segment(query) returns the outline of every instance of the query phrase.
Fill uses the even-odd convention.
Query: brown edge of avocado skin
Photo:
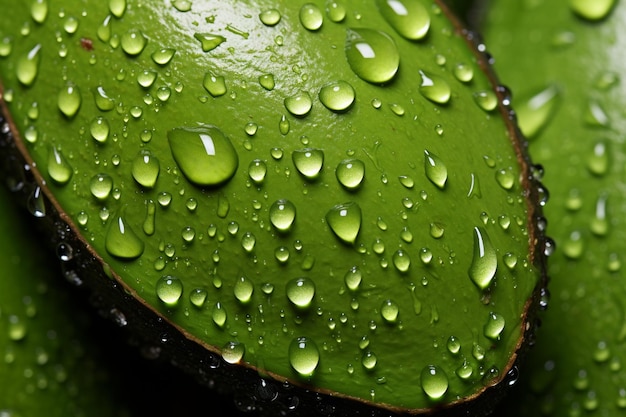
[[[417,415],[458,416],[479,416],[489,414],[517,379],[521,362],[528,348],[534,344],[534,333],[539,321],[536,316],[544,305],[547,292],[546,252],[548,247],[554,243],[545,236],[545,220],[541,211],[547,194],[536,173],[540,167],[531,164],[527,149],[528,145],[517,125],[514,112],[510,106],[510,94],[507,88],[501,85],[493,71],[489,56],[475,34],[464,28],[460,21],[441,0],[435,0],[437,4],[455,26],[457,36],[463,37],[476,55],[478,63],[490,80],[499,100],[499,110],[504,119],[522,171],[521,183],[527,196],[530,259],[541,274],[540,281],[521,315],[522,320],[521,333],[515,351],[507,365],[497,376],[476,393],[460,400],[423,409],[408,409],[382,403],[374,403],[309,386],[249,365],[230,365],[222,359],[218,348],[200,340],[162,316],[153,308],[139,298],[104,261],[84,238],[70,217],[62,210],[28,152],[2,98],[3,90],[0,82],[0,173],[20,204],[26,209],[36,193],[45,208],[45,215],[37,218],[37,226],[44,234],[48,246],[58,253],[61,248],[72,255],[59,260],[65,277],[77,285],[85,288],[92,305],[99,313],[126,328],[126,336],[137,344],[146,355],[169,361],[218,393],[233,397],[239,409],[265,416],[354,416],[385,417]]]

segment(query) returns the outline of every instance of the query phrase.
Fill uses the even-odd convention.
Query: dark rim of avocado
[[[475,33],[468,30],[441,0],[436,0],[437,4],[454,25],[457,35],[463,38],[475,55],[479,66],[489,79],[498,99],[498,110],[506,122],[511,143],[514,148],[522,174],[521,182],[525,192],[528,211],[528,231],[529,259],[540,272],[541,277],[532,297],[526,303],[521,320],[523,329],[514,353],[501,373],[491,386],[486,386],[471,396],[446,404],[424,409],[405,409],[382,403],[374,403],[321,389],[247,365],[231,365],[223,361],[217,348],[201,341],[181,327],[171,322],[140,298],[107,264],[82,236],[78,228],[46,186],[46,182],[31,158],[3,99],[3,88],[0,82],[0,154],[5,180],[13,191],[21,195],[20,199],[23,206],[34,192],[43,198],[47,214],[38,220],[46,231],[52,235],[48,244],[54,248],[61,243],[72,246],[74,255],[70,261],[62,263],[67,277],[79,277],[81,281],[87,281],[93,304],[102,314],[116,320],[121,312],[132,325],[133,334],[145,346],[153,345],[154,349],[147,348],[155,355],[165,357],[179,367],[198,376],[200,382],[213,386],[213,375],[231,377],[240,375],[239,381],[230,387],[216,387],[230,394],[262,384],[271,384],[277,395],[258,399],[258,410],[275,401],[279,391],[284,389],[285,408],[289,409],[289,401],[297,401],[294,407],[305,414],[328,415],[350,411],[351,415],[388,415],[392,413],[415,415],[441,412],[447,415],[465,414],[470,409],[484,414],[517,378],[518,367],[527,348],[531,346],[538,321],[535,316],[545,297],[548,280],[546,269],[548,250],[553,243],[545,234],[545,221],[541,209],[547,199],[547,192],[540,181],[540,167],[531,163],[527,148],[527,143],[516,124],[515,111],[510,107],[510,91],[499,83],[492,67],[491,58]],[[298,399],[299,393],[290,392],[295,385],[313,394]]]

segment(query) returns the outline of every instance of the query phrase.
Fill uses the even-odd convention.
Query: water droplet
[[[607,202],[608,196],[605,194],[603,194],[598,197],[596,204],[595,212],[594,216],[591,221],[590,228],[593,234],[597,236],[604,236],[608,233],[609,229],[609,224],[607,216]]]
[[[429,365],[422,370],[420,376],[422,388],[425,394],[432,400],[439,400],[444,396],[448,389],[449,382],[446,373],[440,368],[433,365]]]
[[[90,123],[90,132],[93,139],[100,143],[105,143],[109,136],[110,130],[110,125],[108,121],[102,117],[97,117]]]
[[[344,276],[344,281],[348,289],[352,291],[357,291],[361,285],[362,279],[362,274],[360,270],[357,266],[353,266]]]
[[[13,341],[18,341],[22,340],[26,337],[27,333],[27,328],[26,321],[21,319],[18,315],[8,315],[8,338]]]
[[[228,342],[223,348],[221,353],[222,357],[227,363],[234,364],[239,363],[242,359],[245,352],[245,348],[244,344],[237,342]]]
[[[213,308],[212,313],[212,319],[215,324],[219,327],[221,328],[225,325],[227,318],[227,313],[225,307],[219,302],[217,302]]]
[[[442,190],[445,186],[448,178],[448,174],[447,169],[445,165],[441,159],[437,156],[431,153],[427,150],[424,151],[425,158],[424,163],[425,173],[428,179],[434,184]]]
[[[273,90],[275,87],[275,83],[274,76],[271,74],[264,74],[259,77],[259,84],[264,88],[269,91]]]
[[[474,227],[474,242],[473,257],[471,265],[469,269],[469,276],[474,283],[479,289],[484,290],[490,286],[495,276],[498,264],[496,251],[491,242],[485,230],[479,227]]]
[[[311,31],[315,31],[321,28],[324,18],[321,10],[315,4],[311,3],[305,3],[301,8],[299,14],[299,18],[302,25],[306,29]]]
[[[284,233],[290,229],[295,219],[296,213],[296,208],[294,204],[288,200],[284,199],[280,199],[273,203],[269,211],[270,221],[277,230]]]
[[[149,236],[153,235],[155,233],[156,219],[156,205],[154,201],[150,199],[145,201],[146,211],[144,220],[143,225],[143,230],[146,235]]]
[[[337,167],[335,172],[338,182],[347,189],[352,190],[356,189],[362,184],[365,174],[365,165],[361,160],[355,159],[347,159],[340,162]]]
[[[320,356],[318,348],[311,338],[303,337],[299,337],[292,340],[288,350],[289,362],[293,369],[302,377],[311,377],[319,364]]]
[[[176,49],[164,48],[156,51],[151,54],[151,59],[157,64],[162,66],[168,64],[171,60],[176,52]]]
[[[31,49],[28,53],[18,58],[16,65],[16,74],[19,81],[25,86],[31,86],[34,82],[38,74],[40,59],[41,44],[38,44]]]
[[[420,259],[424,265],[429,265],[433,258],[433,255],[430,249],[424,247],[420,249]]]
[[[211,73],[206,73],[203,82],[203,86],[211,96],[216,97],[224,95],[227,91],[225,80],[224,76],[217,76]]]
[[[369,371],[373,370],[376,366],[377,362],[377,356],[371,351],[368,350],[363,353],[361,361],[362,365],[365,369]]]
[[[120,44],[123,51],[127,54],[133,56],[139,55],[144,49],[147,43],[147,39],[141,31],[137,29],[132,29],[127,32],[123,34],[120,40]]]
[[[408,253],[402,249],[398,249],[394,254],[392,260],[394,265],[399,272],[406,273],[409,269],[411,264],[411,260]]]
[[[115,257],[128,260],[132,260],[141,256],[144,250],[144,242],[140,239],[126,222],[124,218],[120,215],[112,220],[105,239],[105,247],[108,253]]]
[[[496,171],[495,176],[496,180],[500,186],[504,189],[508,190],[512,189],[515,184],[515,176],[511,169],[501,169]]]
[[[244,130],[248,136],[253,136],[257,133],[258,129],[258,125],[256,123],[250,122],[245,125]]]
[[[264,180],[267,173],[267,166],[264,161],[259,159],[254,159],[250,164],[248,169],[248,173],[251,180],[260,185]]]
[[[585,122],[590,126],[599,127],[607,127],[609,124],[609,118],[606,112],[600,103],[594,100],[589,100],[586,107],[584,117]]]
[[[609,165],[609,151],[607,141],[602,140],[595,143],[592,152],[588,158],[587,162],[587,166],[590,172],[595,175],[601,176],[607,173]]]
[[[505,320],[503,316],[499,314],[491,312],[489,315],[488,319],[483,328],[483,334],[488,338],[494,340],[499,340],[502,333],[505,327]]]
[[[612,9],[616,1],[617,0],[569,0],[570,6],[575,13],[584,18],[593,21],[600,20],[606,17]]]
[[[290,123],[288,119],[287,119],[285,115],[282,115],[280,120],[279,123],[279,130],[282,135],[286,135],[290,130]],[[273,148],[273,150],[276,149],[280,149],[278,148]],[[281,152],[281,158],[282,156],[282,150]]]
[[[39,23],[39,24],[43,23],[46,19],[48,14],[49,9],[48,4],[48,0],[33,0],[30,8],[31,16],[35,22]]]
[[[337,23],[342,22],[345,18],[347,13],[344,5],[338,2],[332,1],[326,3],[326,14],[329,19],[333,22]]]
[[[221,184],[229,180],[235,173],[238,167],[239,159],[234,147],[228,138],[217,127],[206,125],[193,128],[176,128],[169,131],[167,135],[170,147],[174,158],[184,175],[193,183],[200,186],[213,186]]]
[[[459,353],[461,348],[461,344],[459,340],[454,336],[450,336],[447,342],[447,348],[449,352],[455,355]]]
[[[310,279],[305,277],[290,280],[286,285],[286,293],[289,300],[293,305],[299,308],[306,308],[310,307],[316,291],[314,282]]]
[[[186,12],[190,11],[192,6],[192,2],[188,0],[172,0],[172,5],[180,12]]]
[[[348,203],[340,204],[333,207],[326,215],[326,220],[329,226],[336,236],[344,242],[350,244],[354,244],[355,242],[361,227],[362,218],[361,209],[357,203],[350,202]]]
[[[113,187],[113,179],[109,175],[105,174],[95,174],[90,181],[90,190],[92,195],[99,200],[106,200],[109,196]]]
[[[319,94],[319,98],[323,105],[330,110],[338,112],[347,111],[354,102],[356,95],[354,88],[348,83],[344,81],[337,81],[326,85],[321,88]]]
[[[80,90],[75,84],[71,83],[67,83],[65,87],[60,91],[57,97],[57,102],[59,110],[67,117],[70,118],[74,117],[77,113],[82,103],[82,99],[81,95]]]
[[[560,95],[559,91],[553,84],[527,98],[522,100],[516,104],[516,111],[518,123],[522,132],[526,138],[531,139],[535,137],[546,125],[556,110]]]
[[[487,112],[491,112],[497,107],[498,103],[498,99],[494,91],[490,90],[484,90],[482,91],[478,91],[473,94],[474,100],[479,107],[483,110]]]
[[[516,267],[518,261],[518,257],[514,254],[510,252],[508,252],[503,256],[503,260],[505,264],[508,268],[512,270]]]
[[[47,169],[50,176],[56,183],[61,185],[67,183],[70,179],[73,173],[73,170],[69,163],[61,151],[57,147],[52,146],[49,153],[48,160],[48,165]]]
[[[189,296],[189,297],[191,304],[198,308],[199,308],[203,307],[204,303],[205,303],[208,296],[208,292],[204,289],[197,288],[193,290],[192,290]]]
[[[584,241],[582,238],[582,234],[576,230],[571,232],[567,239],[564,240],[563,245],[563,252],[565,256],[571,259],[577,259],[583,254],[584,248]]]
[[[172,276],[163,276],[157,281],[155,289],[156,289],[156,294],[161,301],[165,304],[169,306],[175,306],[178,302],[182,295],[183,291],[183,286],[182,282],[179,278]]]
[[[73,34],[77,31],[79,24],[79,23],[78,19],[72,16],[70,16],[65,19],[63,26],[64,30],[69,34]]]
[[[473,78],[474,72],[472,66],[464,63],[457,63],[454,67],[453,72],[454,76],[460,81],[466,83],[470,82]]]
[[[0,57],[7,57],[11,54],[12,50],[12,38],[7,36],[0,39]]]
[[[227,40],[223,36],[206,33],[195,33],[193,37],[201,43],[201,47],[204,52],[209,52],[216,48]]]
[[[252,298],[254,290],[254,286],[251,280],[246,277],[242,276],[235,282],[233,292],[234,290],[234,295],[236,299],[240,302],[245,304],[249,302]]]
[[[263,11],[259,14],[259,18],[261,22],[267,26],[274,26],[280,22],[282,16],[280,12],[276,9],[268,9]]]
[[[99,110],[104,111],[102,112],[111,111],[115,106],[115,100],[108,96],[108,95],[102,86],[99,86],[93,91],[96,104]]]
[[[110,11],[115,17],[120,18],[123,16],[126,10],[127,4],[127,0],[109,0],[109,9]]]
[[[302,91],[296,94],[289,97],[285,98],[284,103],[285,107],[289,112],[295,116],[302,117],[309,113],[312,107],[312,100],[308,92]]]
[[[295,150],[292,154],[292,159],[295,166],[299,173],[309,180],[317,178],[322,170],[324,159],[324,153],[321,149],[305,148],[307,149]]]
[[[145,88],[152,86],[155,81],[157,77],[157,72],[152,70],[145,70],[141,72],[140,72],[138,76],[137,77],[137,81],[139,85]]]
[[[399,314],[399,305],[395,302],[391,300],[385,300],[382,304],[380,312],[381,316],[386,322],[390,323],[394,323],[397,321]]]
[[[431,101],[438,104],[445,104],[449,102],[451,95],[451,90],[447,82],[442,78],[438,76],[426,73],[420,69],[419,73],[421,77],[421,83],[419,89],[420,93],[426,98]]]
[[[348,29],[346,38],[345,51],[348,62],[355,74],[364,80],[371,83],[381,84],[389,81],[394,77],[398,70],[400,62],[400,56],[395,43],[391,37],[385,33],[381,31],[370,29]]]
[[[421,3],[408,0],[377,0],[376,3],[382,15],[393,28],[402,36],[411,40],[419,40],[425,37],[430,27],[430,16],[427,10]]]
[[[137,183],[146,188],[152,188],[155,186],[160,170],[160,165],[158,160],[149,150],[142,150],[133,161],[132,166],[132,175]]]

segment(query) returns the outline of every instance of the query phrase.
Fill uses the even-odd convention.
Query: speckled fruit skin
[[[56,240],[74,248],[78,276],[114,308],[109,309],[161,352],[208,383],[245,394],[252,409],[325,414],[356,408],[362,412],[414,414],[485,408],[514,377],[518,358],[533,327],[533,316],[544,284],[545,241],[540,210],[546,198],[515,125],[511,124],[508,92],[500,87],[481,48],[439,2],[350,1],[345,3],[253,1],[229,2],[148,2],[117,0],[87,4],[79,0],[58,5],[54,2],[15,3],[15,13],[0,20],[2,109],[10,118],[4,130],[16,139],[7,145],[7,160],[19,154],[28,185],[22,191],[32,214],[52,219]]]

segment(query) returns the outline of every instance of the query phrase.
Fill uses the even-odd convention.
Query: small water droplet
[[[419,89],[420,93],[426,98],[431,101],[438,104],[445,104],[449,102],[451,95],[451,89],[447,82],[442,78],[436,75],[429,74],[419,69],[419,73],[421,77],[421,83]]]
[[[319,98],[323,105],[330,110],[337,112],[343,112],[350,108],[355,101],[356,93],[353,87],[348,83],[344,81],[335,81],[324,86],[320,89]]]
[[[57,102],[59,110],[67,117],[70,118],[74,117],[77,113],[82,103],[82,98],[79,87],[72,83],[67,83],[63,89],[59,93],[57,97]]]
[[[223,76],[217,76],[209,72],[205,74],[203,82],[203,86],[211,96],[216,97],[224,95],[227,91],[225,79]]]
[[[242,359],[245,353],[245,348],[244,344],[237,342],[228,342],[222,349],[221,353],[222,357],[227,363],[234,364],[239,363]]]
[[[426,8],[419,2],[403,0],[377,0],[376,2],[381,14],[394,29],[402,36],[411,40],[419,40],[425,37],[430,27],[430,16]]]
[[[320,357],[319,349],[318,348],[314,341],[306,337],[298,337],[293,339],[289,347],[288,352],[289,362],[293,369],[302,377],[309,377],[313,375],[319,363]]]
[[[153,85],[157,77],[157,72],[152,70],[142,70],[137,77],[137,81],[139,85],[145,88],[148,88]]]
[[[227,40],[222,35],[216,35],[208,33],[195,33],[193,37],[201,43],[201,47],[204,52],[209,52],[216,48]]]
[[[79,23],[78,19],[73,16],[68,16],[65,20],[63,24],[63,27],[67,34],[73,34],[77,31],[79,24]]]
[[[231,179],[238,167],[239,159],[234,147],[228,138],[217,127],[206,125],[190,128],[176,128],[169,131],[167,135],[171,151],[176,162],[187,179],[198,186],[212,186],[219,185]]]
[[[115,106],[115,100],[108,96],[108,95],[102,86],[98,86],[93,92],[96,105],[98,109],[104,112],[111,111]]]
[[[492,311],[489,315],[488,319],[483,328],[483,334],[488,338],[494,340],[499,340],[502,333],[505,327],[505,320],[503,316]]]
[[[351,202],[348,203],[340,204],[333,207],[326,215],[326,220],[330,228],[339,239],[348,244],[354,244],[355,242],[361,227],[362,217],[361,209],[357,203]]]
[[[140,54],[144,49],[147,43],[147,39],[141,31],[137,29],[131,29],[123,34],[120,40],[120,44],[123,51],[127,54],[131,56],[135,56]]]
[[[102,117],[97,117],[90,123],[90,133],[93,139],[100,143],[105,143],[109,137],[110,129],[110,125],[107,119],[105,119]]]
[[[152,53],[151,56],[152,60],[157,64],[162,66],[168,64],[171,60],[176,52],[176,49],[166,48],[162,48]]]
[[[593,234],[597,236],[604,236],[608,233],[609,229],[609,222],[607,216],[607,202],[608,196],[605,194],[603,194],[598,197],[596,204],[595,212],[590,224],[590,228]]]
[[[367,370],[370,371],[374,369],[375,369],[377,362],[377,357],[372,351],[368,350],[363,353],[361,361],[362,366]]]
[[[516,267],[518,261],[518,257],[514,254],[510,252],[508,252],[503,256],[503,260],[505,264],[508,268],[512,270]]]
[[[431,153],[427,150],[424,151],[425,158],[424,163],[425,173],[428,179],[434,184],[442,190],[445,186],[448,178],[448,172],[446,167],[442,160],[437,156]]]
[[[112,14],[113,15],[118,18],[121,18],[124,14],[126,10],[127,4],[127,0],[109,0],[109,9]]]
[[[598,127],[607,127],[609,124],[609,118],[606,112],[601,104],[595,100],[589,100],[586,106],[585,110],[584,119],[587,124],[591,126]]]
[[[585,19],[593,21],[604,19],[609,13],[612,10],[616,0],[569,0],[570,8],[577,14]]]
[[[336,177],[339,183],[348,190],[353,190],[357,188],[362,184],[365,174],[365,165],[361,160],[355,159],[346,159],[339,163],[335,171]]]
[[[264,160],[256,159],[250,162],[248,169],[248,174],[251,180],[257,184],[261,184],[264,180],[266,176],[267,172],[267,166]]]
[[[242,276],[235,282],[233,291],[236,299],[240,302],[245,304],[251,301],[254,290],[254,286],[251,280],[246,277]]]
[[[469,269],[469,276],[474,283],[479,289],[484,290],[490,286],[495,276],[498,264],[496,251],[491,242],[485,230],[479,227],[474,227],[474,242],[473,257],[471,265]]]
[[[515,176],[512,170],[510,169],[501,169],[496,171],[495,176],[497,182],[503,189],[507,190],[511,190],[515,184]]]
[[[350,66],[357,76],[370,83],[381,84],[390,81],[398,71],[400,62],[400,56],[396,45],[392,38],[384,32],[371,29],[348,29],[346,38],[345,51],[348,62]]]
[[[175,306],[181,298],[183,291],[183,286],[182,281],[178,278],[173,276],[167,275],[169,276],[163,276],[157,281],[155,289],[156,289],[156,294],[161,301],[168,306]]]
[[[466,83],[470,82],[473,78],[474,72],[472,66],[465,63],[457,63],[454,67],[453,72],[454,76],[460,81]]]
[[[282,16],[280,12],[276,9],[268,9],[263,11],[259,14],[259,18],[261,22],[267,26],[274,26],[280,22]]]
[[[459,340],[454,336],[450,336],[447,342],[447,348],[449,352],[455,355],[459,353],[461,348],[461,344]]]
[[[557,108],[560,96],[560,92],[553,84],[544,89],[517,103],[515,108],[520,129],[526,138],[533,139],[547,124]]]
[[[73,173],[73,170],[69,163],[61,151],[56,147],[52,146],[49,153],[48,160],[48,168],[47,166],[48,173],[54,182],[60,185],[66,184],[70,179]]]
[[[332,22],[337,23],[341,22],[345,19],[347,12],[345,7],[342,3],[334,1],[329,1],[326,5],[326,15]]]
[[[90,190],[92,195],[99,200],[106,200],[109,196],[113,187],[113,179],[109,175],[105,174],[95,174],[90,181]]]
[[[186,12],[190,11],[192,6],[192,2],[188,0],[172,0],[172,5],[180,12]]]
[[[105,238],[105,247],[108,253],[113,256],[119,258],[129,260],[135,259],[141,256],[144,250],[144,242],[140,239],[126,222],[122,215],[120,215],[115,217],[110,225]]]
[[[463,363],[455,372],[458,377],[463,380],[468,380],[472,375],[474,371],[474,370],[471,364],[466,361],[463,362]]]
[[[290,230],[295,220],[296,212],[296,208],[294,204],[288,200],[284,199],[281,199],[274,202],[270,208],[269,213],[270,221],[277,230],[281,232],[286,232]]]
[[[299,308],[309,308],[315,295],[316,290],[314,282],[311,279],[304,277],[290,280],[286,285],[286,293],[289,300],[293,305]]]
[[[304,28],[311,31],[315,31],[321,28],[324,18],[322,11],[320,10],[318,6],[312,3],[307,3],[302,6],[300,10],[299,15],[300,22]]]
[[[567,239],[564,240],[563,245],[563,252],[565,256],[571,259],[577,259],[583,254],[584,248],[584,240],[582,239],[582,235],[580,231],[576,230],[571,232]]]
[[[149,236],[153,235],[155,233],[156,219],[156,205],[154,201],[150,199],[145,201],[146,207],[146,212],[143,224],[143,230],[146,235]]]
[[[41,44],[37,44],[26,54],[18,58],[16,65],[16,74],[19,82],[28,87],[32,85],[37,77],[39,68]]]
[[[473,96],[476,103],[481,109],[487,112],[490,112],[497,108],[498,103],[498,99],[494,91],[490,90],[483,90],[474,93]]]
[[[155,186],[160,170],[160,165],[158,160],[149,150],[142,150],[133,161],[131,170],[133,178],[137,183],[146,188],[152,188]]]
[[[213,321],[218,327],[223,328],[226,322],[227,318],[227,313],[225,308],[220,302],[216,302],[215,306],[213,307],[212,314],[212,319]]]
[[[362,279],[362,272],[356,265],[348,270],[344,276],[344,281],[348,289],[352,291],[357,291],[361,285]]]
[[[296,94],[285,98],[284,103],[285,107],[292,115],[300,117],[307,115],[310,111],[312,107],[312,100],[308,92],[304,91],[301,91]]]
[[[427,366],[421,371],[420,378],[423,391],[427,395],[429,399],[436,401],[441,399],[447,392],[449,384],[448,378],[445,372],[437,366],[430,365]]]
[[[269,91],[273,90],[275,87],[275,83],[274,76],[271,74],[264,74],[259,77],[259,84],[264,88]]]
[[[590,172],[595,175],[601,176],[607,173],[609,166],[609,154],[608,143],[604,140],[600,140],[594,144],[592,152],[587,160],[587,166]]]
[[[399,305],[393,301],[388,299],[388,300],[383,301],[380,311],[381,316],[386,322],[390,323],[394,323],[397,321],[399,314]]]
[[[399,272],[406,273],[410,269],[411,261],[408,252],[402,249],[398,249],[393,255],[392,260],[394,265]]]
[[[314,179],[318,177],[323,167],[324,157],[324,153],[321,149],[305,148],[307,149],[295,150],[292,154],[292,159],[295,166],[299,173],[309,180]]]

